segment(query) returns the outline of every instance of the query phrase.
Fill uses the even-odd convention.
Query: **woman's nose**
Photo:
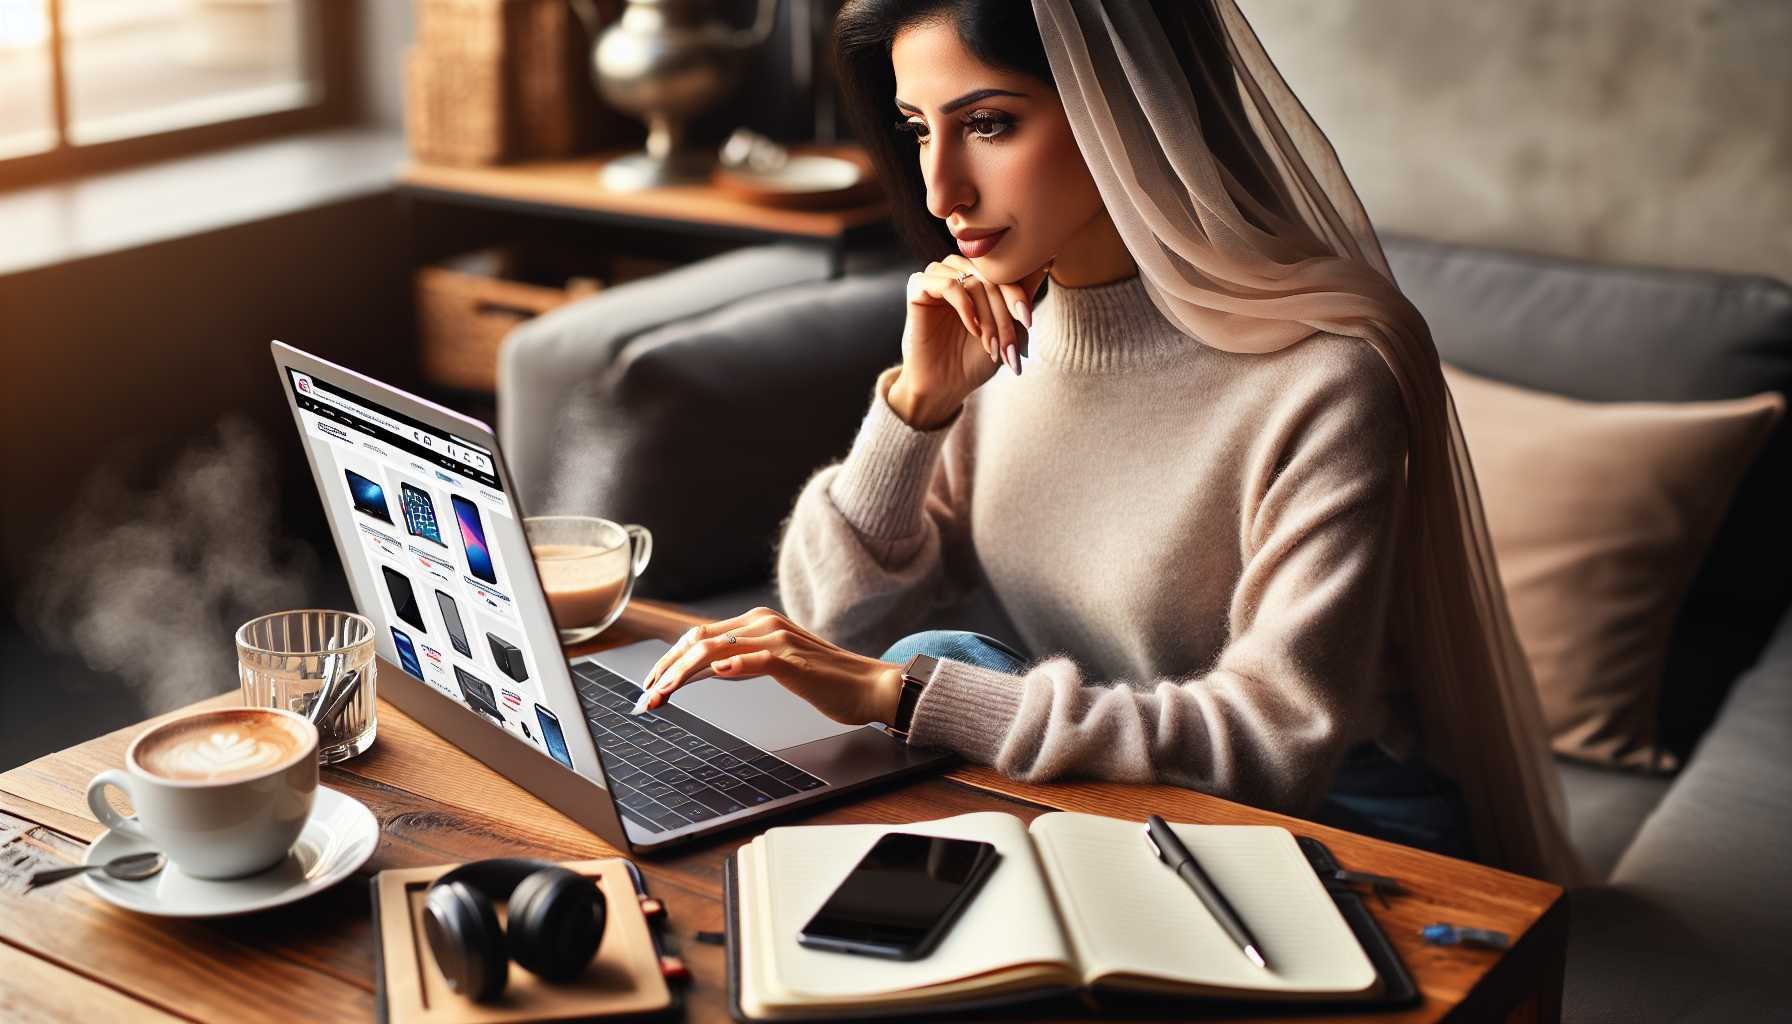
[[[943,145],[925,157],[928,162],[923,169],[927,187],[927,205],[930,213],[943,221],[955,210],[961,207],[974,205],[976,200],[975,189],[956,158]]]

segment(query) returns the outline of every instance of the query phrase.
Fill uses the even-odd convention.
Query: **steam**
[[[234,631],[243,621],[265,612],[310,606],[318,587],[318,559],[302,542],[280,538],[271,448],[249,423],[233,416],[220,422],[212,435],[182,453],[159,489],[132,489],[121,467],[109,466],[90,479],[61,537],[51,546],[20,613],[49,647],[76,653],[93,668],[116,675],[141,690],[148,709],[154,714],[236,687]]]

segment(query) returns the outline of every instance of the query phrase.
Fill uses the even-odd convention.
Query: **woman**
[[[788,617],[763,608],[690,631],[648,679],[654,706],[694,675],[771,675],[840,722],[897,722],[903,659],[920,651],[941,658],[906,721],[910,743],[951,748],[1023,780],[1082,777],[1174,783],[1559,880],[1576,878],[1533,689],[1510,629],[1465,452],[1426,325],[1394,284],[1371,228],[1332,151],[1270,64],[1232,0],[1033,0],[848,0],[834,31],[848,103],[883,172],[911,243],[931,260],[910,279],[902,364],[883,373],[852,452],[806,484],[781,541],[776,572]],[[913,633],[875,659],[863,657],[975,588],[988,588],[1036,660],[991,637],[955,631]]]

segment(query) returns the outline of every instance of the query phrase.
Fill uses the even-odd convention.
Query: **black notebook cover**
[[[1228,1000],[1194,995],[1185,1001],[1204,1015],[1226,1012],[1244,1014],[1390,1011],[1414,1006],[1419,1000],[1418,988],[1393,947],[1357,893],[1320,878],[1382,980],[1384,993],[1376,999],[1329,1001]],[[876,1010],[853,1018],[828,1018],[837,1021],[870,1021],[922,1015],[971,1019],[979,1016],[1014,1017],[1024,1009],[1025,1018],[1084,1016],[1096,1013],[1108,1016],[1144,1015],[1161,1016],[1167,997],[1158,993],[1056,988],[1016,995],[1008,994],[919,1007]],[[743,1024],[760,1024],[744,1013],[741,1004],[739,935],[736,855],[730,854],[724,862],[724,897],[728,1008],[732,1017]],[[1330,852],[1316,839],[1298,836],[1298,842],[1310,862],[1330,862]]]

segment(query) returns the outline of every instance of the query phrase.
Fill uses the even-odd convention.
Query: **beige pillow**
[[[1679,403],[1589,403],[1491,381],[1446,365],[1445,370],[1482,496],[1498,566],[1517,634],[1532,667],[1556,753],[1577,759],[1632,768],[1670,770],[1672,757],[1656,747],[1657,706],[1671,625],[1738,483],[1785,410],[1785,400],[1773,391],[1735,400]]]

